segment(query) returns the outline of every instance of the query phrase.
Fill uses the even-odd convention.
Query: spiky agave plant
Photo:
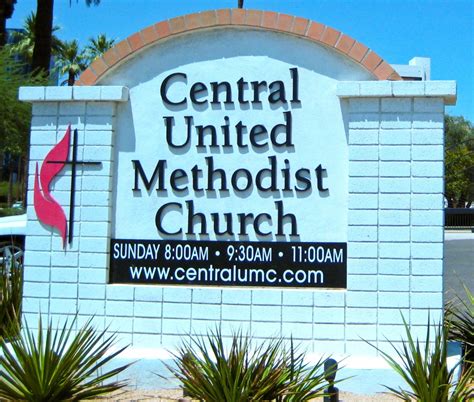
[[[282,397],[277,399],[277,401],[292,402],[304,402],[329,395],[326,391],[328,384],[325,378],[329,375],[336,375],[337,370],[337,366],[333,367],[325,372],[324,367],[326,359],[321,358],[313,365],[305,362],[305,354],[298,351],[298,346],[294,347],[293,339],[291,337],[290,350],[290,363],[289,367],[290,373],[290,384],[287,393]],[[339,383],[342,380],[338,380],[333,383]]]
[[[246,402],[250,400],[270,400],[286,391],[289,378],[289,372],[286,366],[285,360],[281,352],[281,341],[271,341],[254,348],[249,337],[245,336],[240,332],[233,334],[229,348],[225,348],[222,332],[218,329],[205,336],[191,336],[189,341],[184,341],[175,355],[176,368],[168,365],[168,369],[182,382],[184,388],[190,396],[209,402]]]
[[[321,360],[314,366],[310,366],[304,362],[304,353],[300,353],[291,345],[290,353],[286,350],[283,339],[275,339],[264,342],[256,346],[250,337],[243,335],[240,331],[232,334],[228,348],[219,328],[203,336],[191,336],[188,341],[184,341],[175,356],[175,366],[166,366],[182,383],[183,388],[189,396],[208,402],[218,402],[279,401],[298,402],[308,401],[318,396],[323,396],[326,383],[322,368],[325,363]]]
[[[445,321],[445,325],[449,329],[449,338],[461,343],[463,350],[463,371],[474,365],[474,296],[465,284],[464,288],[466,299],[464,299],[458,296],[456,301],[449,303],[446,310]]]
[[[434,327],[434,336],[431,335],[430,321],[428,317],[427,335],[422,346],[418,339],[414,340],[405,319],[402,317],[406,332],[407,340],[402,341],[401,349],[397,349],[393,343],[389,341],[399,359],[397,359],[382,350],[376,348],[391,367],[400,375],[407,385],[409,390],[386,387],[392,394],[405,401],[456,402],[471,401],[473,396],[469,386],[473,374],[472,367],[464,372],[457,381],[455,377],[459,363],[449,370],[447,361],[448,353],[448,328],[440,324]]]
[[[127,347],[110,352],[116,341],[116,335],[106,335],[106,330],[97,333],[92,325],[92,318],[87,321],[83,327],[75,332],[76,317],[70,324],[66,321],[58,330],[53,330],[51,320],[45,329],[40,318],[38,331],[36,335],[25,325],[24,331],[8,345],[2,341],[0,346],[2,353],[0,357],[0,398],[9,401],[53,402],[60,401],[77,401],[85,399],[89,399],[118,390],[127,385],[126,381],[118,381],[106,382],[127,368],[129,364],[107,371],[103,367]]]

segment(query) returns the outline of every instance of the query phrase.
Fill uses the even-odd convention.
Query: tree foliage
[[[26,155],[28,138],[31,116],[31,106],[26,103],[18,101],[18,92],[20,86],[28,86],[40,84],[44,82],[42,77],[34,77],[31,73],[26,73],[25,65],[12,59],[9,51],[3,48],[0,52],[0,152],[8,152],[13,155]]]
[[[34,76],[28,72],[27,66],[14,60],[11,56],[10,51],[4,47],[0,51],[0,154],[9,154],[11,163],[8,166],[9,177],[8,204],[10,205],[13,199],[13,176],[14,168],[13,159],[19,160],[18,172],[21,181],[25,180],[25,176],[19,166],[25,166],[26,157],[29,144],[29,136],[31,116],[31,105],[18,101],[18,92],[20,86],[27,86],[41,84],[45,81],[41,75]],[[25,186],[21,184],[22,194],[18,194],[19,199],[24,199],[26,191]]]
[[[92,62],[96,59],[100,57],[107,51],[112,48],[115,43],[115,39],[108,39],[105,34],[100,34],[95,38],[89,38],[89,44],[85,47],[85,51],[90,62]]]
[[[56,66],[59,70],[60,74],[67,75],[67,79],[60,84],[66,84],[70,86],[74,85],[76,79],[88,66],[91,63],[96,59],[100,57],[108,50],[112,47],[115,41],[114,39],[108,39],[105,34],[101,34],[94,38],[90,38],[89,43],[84,49],[80,49],[79,44],[77,40],[67,41],[62,42],[61,50],[57,56]]]
[[[32,64],[33,52],[36,40],[35,32],[36,20],[36,12],[32,12],[27,17],[23,25],[23,29],[12,33],[13,44],[8,47],[13,54],[20,56],[22,60],[30,65]],[[61,29],[57,26],[53,26],[52,31],[51,45],[52,53],[55,55],[61,52],[62,48],[62,43],[58,37],[54,33]]]
[[[446,116],[445,121],[445,134],[446,138],[445,147],[445,195],[449,207],[459,208],[470,207],[474,199],[474,128],[471,122],[461,117]]]
[[[0,3],[0,48],[4,46],[6,41],[6,20],[12,17],[14,9],[15,4],[18,0],[2,0]]]
[[[80,50],[77,40],[63,42],[62,51],[58,54],[58,58],[56,64],[61,74],[65,74],[69,77],[62,84],[66,83],[70,86],[74,85],[76,78],[81,72],[87,68],[87,59],[83,51]]]

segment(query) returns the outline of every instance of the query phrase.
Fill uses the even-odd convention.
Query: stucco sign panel
[[[324,287],[345,288],[347,251],[347,145],[340,103],[334,93],[335,81],[307,66],[302,66],[285,59],[245,55],[196,61],[185,55],[188,44],[185,40],[182,47],[172,46],[166,57],[189,58],[189,62],[156,69],[156,75],[144,70],[144,80],[130,86],[130,104],[124,107],[118,117],[115,188],[114,229],[111,246],[111,283],[177,284],[223,286]],[[274,37],[262,37],[271,48]]]

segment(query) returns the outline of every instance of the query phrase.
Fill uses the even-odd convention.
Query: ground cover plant
[[[40,317],[37,334],[30,330],[26,324],[24,329],[19,336],[11,340],[9,344],[2,339],[0,346],[1,350],[0,361],[0,400],[13,401],[50,402],[63,401],[75,401],[90,399],[116,391],[126,386],[127,381],[109,381],[127,368],[129,364],[113,369],[105,367],[111,360],[126,348],[122,348],[111,352],[116,340],[115,334],[107,335],[106,331],[96,331],[92,325],[92,317],[79,330],[75,331],[76,318],[70,324],[66,321],[63,326],[55,331],[51,322],[44,328]]]
[[[470,383],[473,378],[473,371],[472,367],[464,371],[460,377],[456,377],[460,363],[449,369],[447,360],[448,354],[448,339],[449,325],[440,324],[431,328],[428,318],[427,335],[423,342],[414,339],[405,320],[403,318],[407,339],[402,342],[402,349],[398,349],[389,341],[396,353],[396,357],[376,348],[395,372],[400,375],[409,389],[397,389],[385,386],[391,393],[403,401],[455,402],[472,401],[474,396]]]
[[[297,351],[292,342],[289,349],[285,347],[283,339],[275,339],[258,344],[240,332],[234,333],[230,339],[224,339],[219,329],[202,336],[191,336],[188,341],[184,341],[174,356],[175,366],[167,365],[168,369],[182,382],[184,392],[191,397],[208,402],[289,401],[308,401],[324,394],[324,390],[327,385],[323,371],[324,361],[320,360],[313,367],[304,362],[305,354]]]

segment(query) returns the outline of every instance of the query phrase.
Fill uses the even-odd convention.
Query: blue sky
[[[458,87],[458,100],[456,106],[447,108],[447,114],[461,115],[474,122],[474,0],[245,0],[245,7],[251,9],[270,10],[308,18],[325,24],[346,33],[371,48],[387,61],[394,64],[406,64],[414,56],[431,57],[432,80],[456,80]],[[55,0],[54,24],[61,27],[58,36],[62,39],[78,39],[82,45],[90,38],[104,32],[109,38],[121,40],[149,25],[175,16],[212,9],[235,7],[238,0],[102,0],[98,7],[85,7],[85,0]],[[26,16],[36,8],[36,0],[19,0],[12,18],[6,23],[9,28],[21,27]]]

